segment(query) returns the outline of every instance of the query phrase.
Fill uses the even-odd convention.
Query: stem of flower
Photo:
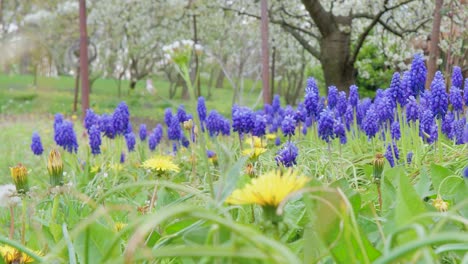
[[[155,202],[157,199],[157,191],[158,183],[156,183],[154,189],[151,200],[150,201],[149,211],[151,212],[155,203]]]
[[[22,202],[22,222],[21,237],[21,241],[23,245],[25,244],[25,240],[26,222],[26,200],[25,202],[26,197],[23,197]]]
[[[379,180],[376,184],[377,188],[378,196],[379,206],[380,212],[382,215],[382,201],[381,186],[380,182]]]
[[[9,235],[9,239],[12,240],[14,235],[14,225],[15,227],[14,220],[14,209],[13,205],[10,205],[10,226]]]
[[[54,195],[53,204],[51,216],[51,220],[54,222],[56,222],[56,217],[58,209],[59,201],[59,194]]]

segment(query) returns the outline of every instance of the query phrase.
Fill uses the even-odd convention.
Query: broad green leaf
[[[49,225],[49,229],[56,243],[57,242],[62,238],[62,229],[61,225],[54,223],[50,223]]]
[[[397,202],[395,210],[395,221],[398,227],[411,223],[413,217],[426,212],[425,206],[420,197],[416,192],[409,180],[407,175],[400,171],[399,176],[399,184],[398,193],[396,198]]]
[[[104,253],[106,253],[111,245],[112,239],[115,235],[114,231],[98,222],[94,222],[81,232],[74,241],[74,246],[78,257],[79,263],[100,263],[102,259]],[[120,246],[118,243],[111,251],[110,257],[117,256],[121,254],[120,250]],[[102,239],[107,238],[109,239]]]
[[[436,192],[439,190],[439,187],[443,180],[447,177],[454,174],[453,173],[453,172],[448,169],[444,167],[433,163],[434,164],[431,164],[430,172],[432,181],[433,187]]]

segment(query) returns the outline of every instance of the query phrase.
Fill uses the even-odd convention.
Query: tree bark
[[[326,84],[327,86],[335,85],[340,90],[348,92],[349,90],[349,86],[355,83],[355,79],[356,71],[354,67],[354,63],[350,61],[350,34],[344,33],[340,31],[336,31],[323,38],[320,42],[321,53],[319,59],[322,65]]]
[[[440,34],[441,16],[441,9],[443,4],[443,0],[436,0],[434,11],[434,17],[432,29],[431,34],[431,39],[429,45],[429,58],[427,64],[428,71],[427,72],[426,85],[426,89],[429,88],[437,70],[437,60],[439,56],[439,38]]]
[[[84,121],[86,111],[89,107],[89,86],[88,55],[88,40],[86,18],[86,0],[80,0],[79,5],[80,42],[80,62],[82,93],[82,117]]]
[[[216,84],[215,88],[223,88],[224,81],[225,77],[225,74],[221,66],[219,73],[217,77]],[[228,60],[228,55],[226,54],[224,54],[221,61],[223,65],[226,65]]]
[[[268,16],[268,5],[267,0],[261,0],[261,36],[262,42],[261,46],[262,54],[262,84],[263,100],[264,104],[271,104],[271,98],[270,85],[269,80],[270,82],[269,69],[269,50],[268,25],[269,21]]]

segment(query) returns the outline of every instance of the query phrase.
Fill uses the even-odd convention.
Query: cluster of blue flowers
[[[320,96],[317,83],[313,77],[307,80],[304,98],[295,109],[288,105],[282,108],[279,95],[275,95],[271,104],[266,104],[262,109],[255,111],[247,107],[233,105],[231,119],[225,117],[215,110],[208,111],[203,97],[199,97],[196,110],[201,126],[201,132],[207,132],[210,137],[227,136],[236,131],[241,139],[246,135],[262,137],[269,133],[277,134],[275,145],[281,145],[280,132],[288,139],[282,148],[278,151],[276,159],[277,163],[287,167],[296,164],[298,150],[292,140],[294,136],[301,133],[305,135],[312,129],[317,129],[318,137],[328,143],[339,140],[340,144],[346,144],[349,136],[355,136],[363,132],[369,139],[381,138],[386,150],[385,155],[392,166],[399,162],[398,142],[402,137],[401,124],[418,129],[420,137],[429,144],[436,142],[441,136],[438,131],[457,144],[468,143],[468,128],[464,111],[468,103],[468,78],[464,81],[460,67],[454,67],[450,82],[451,86],[447,87],[445,79],[441,72],[436,73],[429,89],[425,89],[427,69],[422,55],[415,55],[410,70],[402,73],[394,73],[388,89],[379,89],[374,99],[360,98],[358,87],[352,84],[349,89],[349,95],[333,86],[329,86],[327,96]],[[90,108],[86,113],[84,125],[89,135],[89,142],[92,154],[96,155],[100,154],[101,136],[111,139],[121,135],[125,138],[129,152],[135,149],[136,137],[132,130],[128,106],[122,101],[112,114],[97,115]],[[165,109],[164,120],[168,139],[174,150],[185,147],[196,141],[197,130],[195,130],[193,115],[186,112],[184,106],[180,105],[174,115],[171,108]],[[77,152],[78,146],[72,122],[63,119],[62,115],[56,114],[54,125],[54,139],[57,144],[70,152]],[[153,152],[163,139],[163,124],[158,124],[149,134],[146,124],[141,124],[138,133],[141,142],[148,141],[148,147]],[[43,150],[39,135],[34,133],[31,148],[35,155],[40,155]],[[412,153],[406,153],[408,164],[412,159]]]

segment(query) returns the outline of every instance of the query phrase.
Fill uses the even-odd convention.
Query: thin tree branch
[[[291,28],[284,26],[283,25],[284,30],[292,35],[311,55],[318,59],[320,58],[320,53],[318,50],[308,43],[308,41],[304,38],[296,31]]]
[[[389,0],[385,0],[384,5],[384,9],[379,12],[378,14],[373,17],[371,22],[365,29],[358,38],[355,48],[351,57],[350,58],[349,62],[352,66],[356,60],[360,50],[362,47],[366,38],[377,23],[385,24],[381,21],[381,17],[386,13],[399,7],[407,4],[416,0],[407,0],[400,3],[396,5],[391,7],[387,7]],[[388,30],[393,33],[397,31],[392,31]],[[353,18],[356,17],[354,14]],[[385,29],[385,27],[387,26],[383,25]],[[359,15],[362,16],[362,14]]]

